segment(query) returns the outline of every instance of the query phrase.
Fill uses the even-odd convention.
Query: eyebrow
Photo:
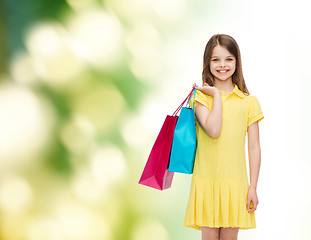
[[[212,58],[215,58],[219,56],[217,56],[212,56]],[[226,56],[229,57],[235,57],[231,55],[228,55],[230,56]]]

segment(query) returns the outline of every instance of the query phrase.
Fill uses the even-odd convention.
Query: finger
[[[247,207],[246,205],[247,209],[248,211],[250,207],[250,200],[247,200]]]
[[[252,209],[247,213],[252,213],[257,209]]]
[[[252,200],[250,203],[250,210],[248,212],[250,213],[255,211],[256,210],[256,206],[255,208],[254,204]]]
[[[254,211],[258,208],[254,207],[250,209],[249,213],[255,212]]]

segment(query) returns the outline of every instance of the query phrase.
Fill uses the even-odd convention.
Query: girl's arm
[[[260,166],[261,162],[261,152],[259,134],[259,128],[258,121],[256,121],[248,127],[248,152],[249,156],[250,176],[250,189],[252,189],[256,190],[257,188],[257,184],[259,173]]]
[[[198,102],[195,109],[195,113],[198,121],[202,127],[208,135],[214,138],[218,138],[220,136],[222,123],[222,106],[221,97],[219,92],[216,88],[213,92],[208,94],[213,95],[213,102],[211,111],[208,110],[208,108]]]

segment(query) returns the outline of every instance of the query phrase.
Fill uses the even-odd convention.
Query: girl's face
[[[213,48],[212,53],[212,55],[210,65],[210,70],[212,74],[215,78],[215,80],[221,81],[225,81],[231,79],[231,82],[232,81],[231,77],[235,71],[236,65],[236,59],[231,53],[227,51],[227,49],[219,45],[217,45]]]

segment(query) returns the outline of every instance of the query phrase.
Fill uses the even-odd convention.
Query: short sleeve
[[[193,108],[193,99],[195,94],[195,108],[196,106],[196,102],[198,102],[207,107],[208,109],[208,105],[207,96],[205,94],[198,90],[196,90],[196,93],[192,95],[192,96],[189,102],[190,107]]]
[[[254,95],[251,100],[251,101],[248,114],[248,122],[247,126],[249,126],[253,123],[257,121],[259,122],[264,118],[260,104],[258,100]]]

